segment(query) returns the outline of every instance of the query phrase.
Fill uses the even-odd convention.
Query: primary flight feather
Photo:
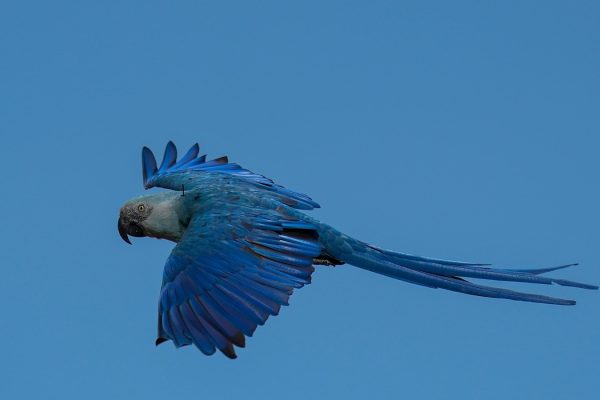
[[[199,156],[199,147],[196,143],[178,162],[176,146],[169,141],[159,167],[152,152],[146,147],[141,150],[144,188],[160,187],[172,190],[131,199],[120,210],[118,230],[123,240],[130,244],[129,236],[163,238],[177,243],[165,264],[158,310],[158,334],[156,345],[171,339],[177,347],[193,344],[206,355],[213,354],[217,349],[230,358],[236,358],[234,346],[245,347],[245,336],[251,336],[258,325],[263,325],[270,315],[277,315],[294,290],[310,283],[314,265],[335,265],[348,264],[411,283],[434,288],[441,288],[477,296],[562,305],[574,305],[576,301],[520,292],[472,283],[465,278],[562,285],[597,290],[596,286],[540,275],[576,264],[542,269],[514,270],[491,268],[486,265],[427,258],[384,250],[348,236],[300,211],[318,208],[318,204],[309,197],[276,184],[272,180],[247,170],[223,157],[207,161],[205,155]]]

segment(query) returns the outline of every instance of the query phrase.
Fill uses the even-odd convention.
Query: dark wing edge
[[[228,174],[242,179],[260,188],[274,193],[282,198],[284,203],[294,208],[308,210],[321,207],[308,196],[288,189],[275,183],[271,179],[243,168],[235,163],[230,163],[227,156],[221,157],[207,161],[205,155],[199,156],[199,146],[196,142],[178,162],[177,160],[177,148],[173,142],[169,141],[166,146],[162,162],[158,167],[154,154],[149,148],[144,146],[142,150],[142,161],[143,183],[145,188],[161,187],[173,190],[180,190],[184,179],[172,179],[177,176],[183,177],[184,174],[215,173]]]
[[[242,237],[224,242],[220,240],[207,246],[198,245],[193,226],[175,248],[166,262],[159,305],[157,345],[171,339],[177,347],[193,344],[204,354],[211,355],[218,349],[229,358],[237,358],[234,347],[245,347],[245,336],[251,337],[258,325],[263,325],[270,316],[279,314],[281,306],[286,305],[295,288],[300,288],[310,283],[313,270],[312,261],[322,251],[313,225],[297,220],[283,219],[273,215],[254,218]]]

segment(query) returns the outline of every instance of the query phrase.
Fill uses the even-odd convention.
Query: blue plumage
[[[276,194],[283,203],[294,208],[309,210],[320,206],[307,196],[290,190],[276,184],[271,180],[263,176],[249,171],[234,163],[229,163],[226,156],[206,161],[206,154],[198,158],[199,147],[196,143],[177,164],[176,161],[177,151],[174,144],[170,141],[166,146],[165,153],[160,168],[156,168],[156,161],[152,152],[145,146],[142,152],[142,167],[144,175],[144,187],[148,189],[156,186],[179,191],[183,187],[194,187],[200,183],[207,174],[214,173],[225,174],[235,176],[246,182],[254,184],[261,189],[265,189]]]
[[[247,170],[223,157],[207,161],[205,155],[199,156],[199,147],[196,143],[178,161],[176,145],[169,141],[159,167],[152,152],[145,146],[142,151],[142,169],[145,188],[158,187],[175,190],[130,200],[121,210],[119,233],[129,243],[129,236],[148,236],[168,239],[177,243],[165,265],[159,304],[158,333],[157,345],[169,339],[178,347],[193,344],[203,353],[209,355],[219,350],[229,357],[236,358],[234,346],[245,347],[245,336],[252,336],[257,326],[265,323],[269,316],[278,314],[282,305],[287,305],[293,290],[310,283],[315,264],[337,265],[345,263],[404,281],[432,288],[440,288],[478,296],[562,305],[574,305],[574,301],[486,286],[469,282],[467,278],[568,286],[595,290],[598,286],[541,276],[545,273],[568,267],[576,264],[538,269],[497,269],[484,264],[434,259],[384,250],[347,236],[301,212],[319,207],[310,197],[275,184],[272,180]]]

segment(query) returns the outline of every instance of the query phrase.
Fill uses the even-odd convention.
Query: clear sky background
[[[170,343],[154,348],[157,305],[163,265],[172,243],[138,238],[131,247],[122,242],[115,229],[121,203],[142,193],[140,150],[146,144],[159,153],[170,138],[183,148],[198,141],[211,156],[229,155],[231,159],[284,185],[309,194],[323,206],[313,214],[349,234],[387,248],[435,257],[490,262],[500,266],[537,267],[579,261],[582,266],[553,275],[600,284],[600,182],[600,7],[596,1],[451,1],[156,2],[14,1],[0,5],[0,114],[2,186],[0,244],[2,248],[0,374],[1,399],[288,399],[327,398],[364,399],[583,399],[598,396],[600,351],[600,293],[559,287],[514,285],[509,287],[579,300],[574,308],[479,298],[414,286],[350,267],[318,268],[311,285],[295,293],[288,308],[259,329],[234,362],[219,354],[208,358],[192,347],[175,350]]]

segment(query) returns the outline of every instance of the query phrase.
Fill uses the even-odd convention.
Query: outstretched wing
[[[320,207],[318,204],[305,194],[295,192],[275,183],[271,179],[242,168],[239,164],[229,162],[226,156],[206,161],[206,155],[199,156],[199,145],[195,143],[181,159],[177,162],[177,148],[170,140],[166,147],[163,159],[159,168],[154,155],[150,149],[144,147],[142,151],[142,164],[144,187],[148,189],[154,187],[160,187],[175,190],[190,189],[201,184],[202,178],[209,174],[225,174],[238,177],[242,181],[249,183],[260,189],[267,191],[276,196],[285,204],[294,208],[307,210]]]
[[[312,225],[285,215],[276,210],[257,209],[245,206],[234,209],[222,204],[213,212],[203,213],[192,220],[184,236],[172,252],[165,266],[159,306],[158,333],[157,344],[171,339],[177,347],[192,344],[196,345],[204,354],[211,355],[218,349],[230,358],[236,358],[234,346],[245,347],[245,336],[252,336],[257,326],[264,324],[270,315],[278,315],[281,305],[287,305],[294,288],[299,288],[310,282],[313,258],[319,255],[321,250],[316,231]]]

